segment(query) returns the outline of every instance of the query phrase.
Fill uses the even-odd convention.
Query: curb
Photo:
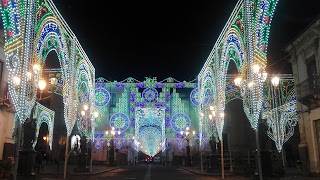
[[[179,168],[190,172],[194,172],[193,173],[202,175],[211,176],[215,174],[210,173],[205,173],[192,170],[188,168],[179,167]]]
[[[112,171],[121,168],[119,167],[114,167],[116,168],[111,168],[107,170],[105,170],[89,173],[72,173],[68,174],[71,176],[75,176],[90,175],[94,175],[103,173]]]
[[[190,168],[179,167],[179,168],[193,173],[206,176],[217,176],[218,177],[222,175],[220,171],[220,174],[219,172],[215,173],[209,173],[201,172],[193,170]],[[227,173],[225,173],[225,176],[231,176],[231,174]]]
[[[90,172],[78,173],[70,172],[72,173],[67,173],[67,175],[72,176],[77,176],[88,175],[92,175],[99,174],[112,171],[121,168],[119,167],[113,167],[115,168],[106,169],[108,170],[103,170],[95,172],[90,173]],[[58,175],[55,173],[40,173],[40,175]]]

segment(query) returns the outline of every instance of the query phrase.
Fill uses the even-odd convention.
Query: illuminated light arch
[[[36,146],[40,129],[41,125],[44,123],[46,123],[48,127],[49,136],[48,143],[51,151],[52,149],[53,132],[54,128],[54,118],[55,112],[38,103],[37,102],[35,114],[34,116],[35,116],[37,120],[36,125],[36,131],[35,140],[33,143],[33,149]]]
[[[236,87],[233,81],[233,79],[229,79],[227,82],[226,89],[225,88],[226,104],[227,104],[233,100],[236,99],[242,99],[241,94],[240,96],[240,92],[238,88],[239,87]]]
[[[198,76],[199,86],[200,97],[203,97],[205,92],[205,88],[203,84],[203,79],[207,76],[208,68],[212,70],[215,83],[214,96],[215,107],[218,114],[224,112],[225,104],[230,101],[233,97],[226,97],[227,93],[234,92],[235,88],[226,83],[227,68],[229,64],[229,60],[232,59],[235,61],[240,76],[244,78],[243,84],[240,90],[243,101],[244,110],[253,129],[257,129],[257,123],[261,110],[263,102],[262,81],[257,75],[253,73],[252,66],[257,63],[263,70],[266,66],[266,52],[270,26],[270,22],[278,0],[260,0],[254,1],[247,0],[238,2],[214,46]],[[215,120],[218,130],[219,140],[222,136],[222,130],[224,123],[224,117],[218,117]],[[199,112],[199,119],[206,119],[207,115],[203,101],[200,101]],[[251,82],[252,80],[256,83],[255,87],[251,91],[246,83]],[[229,57],[235,52],[241,57],[238,61],[233,57]],[[202,129],[204,125],[200,124],[200,128]],[[200,145],[202,139],[200,135]],[[263,106],[267,106],[265,102]]]
[[[93,94],[92,93],[94,88],[92,85],[92,80],[90,77],[90,73],[88,69],[89,69],[85,62],[80,60],[79,64],[77,77],[75,82],[77,87],[77,97],[78,103],[75,104],[76,109],[79,108],[78,120],[77,121],[78,128],[82,135],[84,135],[88,137],[89,138],[93,138],[95,137],[91,137],[92,133],[91,133],[94,129],[95,124],[92,112],[95,112],[91,110],[95,108],[94,103],[95,97],[89,95]],[[86,115],[86,119],[82,119],[84,118],[80,116],[80,111],[83,110],[83,107],[85,104],[89,106],[89,109]],[[87,128],[91,127],[91,129],[90,130]]]
[[[76,134],[74,135],[70,138],[71,146],[70,146],[72,150],[78,151],[82,150],[80,149],[81,145],[81,139],[80,135]]]
[[[213,90],[214,91],[215,80],[213,77],[214,73],[212,68],[208,67],[207,67],[204,72],[203,74],[204,76],[200,78],[199,79],[199,94],[200,92],[199,99],[200,97],[199,102],[200,103],[198,107],[199,115],[199,123],[200,121],[199,130],[201,135],[200,138],[200,147],[203,142],[205,142],[204,139],[209,138],[213,135],[216,128],[213,126],[211,120],[206,116],[200,114],[206,114],[204,113],[211,109],[209,109],[210,105],[214,102],[211,102],[211,104],[207,103],[206,102],[207,97],[206,96],[207,89]],[[215,91],[211,94],[214,95]]]
[[[234,61],[238,70],[238,71],[243,72],[242,68],[243,68],[245,64],[244,57],[245,55],[243,47],[244,48],[239,39],[235,33],[232,33],[233,31],[231,28],[231,33],[230,33],[229,33],[224,42],[222,49],[221,59],[219,61],[219,66],[212,67],[219,69],[215,72],[218,72],[218,74],[215,74],[215,78],[217,78],[216,82],[217,82],[215,98],[216,104],[215,102],[214,106],[216,109],[217,115],[215,119],[215,122],[219,138],[221,140],[224,123],[224,118],[221,118],[220,114],[225,112],[224,111],[226,102],[226,94],[227,70],[231,59],[232,60]]]
[[[41,1],[27,0],[29,1],[6,0],[1,0],[0,7],[4,28],[5,42],[6,66],[8,70],[8,87],[10,96],[18,118],[18,127],[17,140],[21,139],[21,134],[22,124],[30,116],[31,110],[34,106],[36,97],[36,91],[37,84],[35,80],[33,84],[29,82],[27,72],[32,72],[32,64],[38,62],[43,68],[43,63],[48,53],[52,50],[56,50],[62,71],[62,92],[64,108],[64,120],[66,124],[67,133],[66,150],[66,157],[69,147],[69,139],[76,120],[76,114],[79,107],[75,106],[77,99],[76,78],[79,57],[87,63],[89,71],[90,81],[90,103],[93,104],[88,112],[93,113],[95,109],[94,104],[94,77],[95,70],[82,48],[76,37],[62,17],[52,1],[52,0]],[[20,86],[15,86],[13,78],[20,77]],[[42,68],[39,73],[33,76],[36,81],[42,74]],[[16,163],[14,170],[14,174],[16,174],[18,163]],[[16,153],[16,161],[19,162],[18,150]],[[16,146],[20,147],[20,141],[16,141]]]
[[[35,92],[30,90],[26,87],[27,81],[25,74],[30,68],[32,62],[36,61],[40,61],[36,54],[34,46],[40,38],[39,33],[42,28],[47,24],[46,20],[56,23],[60,29],[61,40],[54,29],[49,30],[55,35],[48,34],[48,44],[51,36],[57,42],[62,41],[60,48],[54,48],[58,55],[62,68],[66,68],[63,89],[64,113],[67,129],[67,136],[69,136],[74,125],[79,106],[73,106],[79,101],[76,81],[74,77],[78,70],[78,63],[84,59],[88,68],[89,83],[89,100],[92,108],[90,111],[94,110],[94,87],[94,69],[75,36],[58,11],[51,0],[43,1],[31,1],[1,0],[1,10],[5,33],[5,51],[7,56],[6,65],[9,71],[9,90],[20,122],[23,123],[30,114],[30,110],[34,103]],[[235,8],[220,35],[203,68],[199,74],[199,82],[202,82],[203,69],[213,68],[213,73],[213,77],[220,81],[214,81],[214,85],[220,88],[211,90],[213,97],[215,103],[222,102],[218,109],[222,113],[226,101],[223,97],[226,85],[220,75],[225,65],[221,68],[221,62],[227,59],[221,59],[218,52],[228,33],[233,27],[237,37],[243,37],[241,44],[246,45],[244,53],[245,67],[241,68],[241,74],[249,76],[252,75],[249,71],[254,63],[258,63],[265,68],[267,61],[266,56],[267,50],[269,31],[274,10],[278,1],[276,0],[247,0],[243,1],[238,1]],[[21,90],[16,92],[12,78],[17,75],[21,75]],[[255,121],[260,110],[259,106],[254,114],[245,112],[251,121],[253,128],[256,128]],[[200,104],[199,109],[202,111],[204,107],[204,98],[200,98]],[[150,83],[142,84],[146,87],[153,86],[153,82],[151,80]],[[41,42],[40,49],[47,45]],[[208,92],[200,87],[199,92]],[[183,83],[176,83],[176,86],[183,86]],[[236,46],[230,46],[230,49],[236,49]],[[252,93],[246,90],[245,86],[244,93]],[[256,103],[260,105],[260,98]],[[213,66],[220,67],[214,69]],[[199,95],[204,97],[204,93]],[[120,82],[118,85],[123,86]],[[222,118],[219,123],[223,122]],[[259,88],[256,92],[260,92]],[[228,53],[232,51],[227,50]],[[253,79],[256,77],[249,77]]]

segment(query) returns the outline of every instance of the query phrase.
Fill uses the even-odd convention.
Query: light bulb
[[[27,80],[30,81],[32,77],[32,73],[31,72],[27,72]]]
[[[40,70],[40,65],[36,63],[33,65],[33,70],[35,74],[38,74]]]
[[[260,70],[260,66],[258,64],[254,64],[252,67],[253,72],[256,74],[258,74]]]
[[[242,78],[240,77],[236,77],[234,80],[234,82],[236,86],[240,86],[241,84]]]
[[[94,113],[94,117],[97,118],[99,114],[96,110]]]
[[[41,79],[40,79],[38,83],[39,88],[42,92],[46,87],[46,84],[45,80]]]
[[[83,109],[81,112],[82,117],[83,116],[85,116],[85,111]]]
[[[13,80],[14,85],[19,86],[21,81],[20,77],[16,76],[15,77],[14,75]]]
[[[280,78],[276,76],[277,77],[273,77],[271,81],[274,86],[278,86],[279,84]]]
[[[86,103],[83,107],[85,111],[87,111],[89,107],[88,106]]]
[[[53,86],[57,85],[58,79],[54,77],[49,79],[51,85],[53,85]]]

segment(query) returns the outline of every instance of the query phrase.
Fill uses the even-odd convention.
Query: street
[[[103,179],[114,180],[161,180],[202,180],[206,180],[221,179],[221,176],[213,176],[203,175],[188,171],[175,166],[167,166],[151,164],[140,164],[136,166],[128,166],[120,167],[117,169],[107,172],[89,175],[77,175],[75,174],[66,178],[69,180],[101,180]],[[62,176],[57,177],[54,175],[41,175],[33,179],[45,180],[62,179]],[[243,179],[244,180],[250,178],[229,177],[224,178],[230,180],[239,180]]]

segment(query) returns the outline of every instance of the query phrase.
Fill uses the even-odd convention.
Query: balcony
[[[296,92],[297,100],[308,107],[310,111],[311,110],[320,107],[320,76],[315,76],[304,81],[297,85],[296,86]]]

